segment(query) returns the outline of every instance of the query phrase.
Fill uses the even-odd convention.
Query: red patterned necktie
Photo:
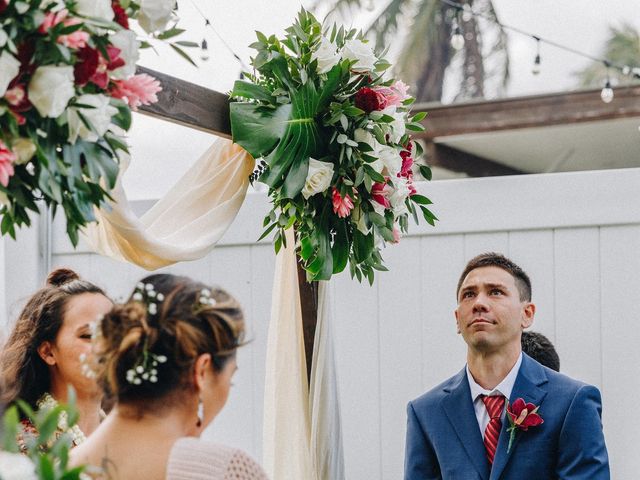
[[[502,395],[495,395],[491,396],[482,396],[483,403],[484,403],[490,418],[489,422],[484,433],[484,443],[489,463],[492,464],[494,459],[502,424],[501,417],[505,402],[505,397]]]

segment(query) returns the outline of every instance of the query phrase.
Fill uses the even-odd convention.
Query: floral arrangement
[[[131,126],[131,110],[157,101],[157,94],[161,89],[158,81],[146,74],[135,74],[139,49],[150,45],[148,41],[140,42],[136,33],[130,29],[129,22],[134,18],[151,39],[168,39],[183,32],[175,27],[176,0],[0,0],[0,197],[1,233],[15,236],[15,226],[30,225],[29,211],[39,212],[36,200],[42,200],[55,211],[62,207],[67,220],[67,233],[74,246],[78,240],[78,229],[94,220],[93,207],[103,205],[115,184],[118,171],[118,155],[128,150],[123,134]],[[194,46],[189,42],[176,42],[170,45],[185,57],[181,46]]]
[[[73,429],[76,425],[79,413],[75,407],[75,395],[71,394],[69,405],[59,405],[55,402],[44,405],[35,413],[26,402],[19,401],[17,406],[10,407],[4,415],[3,420],[4,426],[2,448],[0,452],[0,478],[7,480],[13,479],[30,480],[78,480],[84,477],[83,473],[84,467],[68,468],[69,451],[73,440]],[[23,435],[18,413],[18,406],[30,420],[38,433],[37,435],[24,435],[24,442],[26,446],[26,452],[19,454],[19,447],[16,440],[19,435]]]
[[[523,398],[517,398],[512,405],[508,405],[506,410],[509,423],[507,430],[509,434],[509,440],[507,452],[509,452],[515,439],[516,433],[519,431],[527,432],[530,427],[535,427],[540,425],[545,422],[538,413],[539,407],[531,403],[527,403]]]
[[[343,271],[349,262],[351,275],[373,283],[374,270],[386,270],[380,251],[386,242],[397,243],[401,232],[407,232],[409,214],[418,221],[418,210],[432,226],[437,219],[428,208],[430,200],[416,192],[413,181],[413,170],[419,168],[424,178],[431,179],[429,167],[416,165],[414,159],[421,155],[421,146],[410,138],[409,131],[422,131],[423,112],[410,116],[409,109],[414,100],[407,93],[408,88],[403,82],[384,78],[390,63],[376,55],[361,33],[335,26],[327,30],[308,12],[302,9],[293,25],[287,29],[283,40],[257,32],[258,40],[250,46],[258,51],[252,62],[254,73],[235,83],[230,107],[233,140],[262,162],[251,177],[268,185],[273,207],[264,220],[264,237],[275,230],[275,250],[279,250],[285,241],[284,230],[293,227],[296,234],[296,246],[309,280],[327,280],[333,274]]]

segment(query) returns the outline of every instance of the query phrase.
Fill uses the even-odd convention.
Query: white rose
[[[111,0],[76,0],[76,5],[75,9],[76,13],[86,17],[97,18],[109,21],[113,20],[115,15],[112,6]]]
[[[110,40],[113,45],[121,51],[119,57],[125,61],[125,65],[113,71],[112,76],[118,79],[126,79],[135,74],[136,67],[139,57],[139,43],[137,39],[136,33],[130,30],[121,30],[110,36]]]
[[[394,143],[399,143],[402,137],[406,132],[405,120],[406,114],[405,112],[396,112],[393,114],[394,120],[389,124],[392,130],[391,139]]]
[[[7,51],[3,51],[0,55],[0,97],[4,96],[5,93],[9,84],[19,73],[20,62],[12,55]]]
[[[402,158],[399,153],[395,148],[387,146],[382,146],[378,153],[379,161],[381,161],[386,168],[387,172],[390,176],[395,177],[400,171],[402,167]]]
[[[19,165],[26,163],[32,158],[36,151],[36,146],[30,139],[26,138],[19,138],[12,141],[12,150],[16,153],[18,158],[14,163]]]
[[[337,45],[334,43],[329,41],[326,37],[322,37],[320,44],[317,49],[317,50],[312,53],[311,60],[317,60],[318,64],[318,73],[326,73],[332,69],[340,60],[341,56],[337,51]]]
[[[153,33],[157,31],[161,31],[165,29],[168,22],[171,20],[172,14],[176,4],[175,0],[142,0],[138,17],[138,22],[143,29],[148,33]]]
[[[28,89],[29,99],[39,112],[41,116],[55,118],[63,113],[69,101],[75,95],[73,66],[46,66],[37,68],[29,84]]]
[[[411,190],[410,190],[407,179],[401,178],[393,178],[394,189],[389,198],[394,215],[395,218],[407,213],[408,211],[405,201],[410,194]]]
[[[370,45],[356,39],[346,40],[343,50],[343,58],[351,60],[356,60],[356,62],[351,68],[358,71],[368,71],[372,70],[377,59]]]
[[[69,135],[69,141],[74,144],[78,136],[83,139],[93,142],[105,134],[111,124],[111,117],[117,113],[117,109],[109,104],[109,97],[102,94],[86,94],[78,97],[77,103],[91,106],[95,108],[70,108],[68,113]],[[93,128],[93,130],[89,130],[79,117],[78,112],[80,112]]]
[[[320,161],[310,158],[309,163],[309,168],[302,194],[306,199],[318,193],[324,192],[330,186],[334,171],[334,164]]]
[[[0,477],[5,480],[37,480],[38,477],[35,472],[35,466],[27,456],[17,453],[12,453],[0,451]]]

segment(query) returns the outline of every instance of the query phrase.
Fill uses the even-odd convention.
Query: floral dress
[[[86,437],[77,424],[69,428],[67,424],[67,414],[63,410],[59,417],[58,424],[51,443],[55,442],[59,438],[66,433],[71,437],[71,446],[72,448],[80,444],[86,440]],[[29,440],[38,436],[38,432],[34,424],[28,418],[21,421],[22,430],[17,437],[17,442],[21,452],[27,454]],[[51,409],[56,407],[59,403],[48,393],[44,393],[40,399],[36,403],[37,409]]]

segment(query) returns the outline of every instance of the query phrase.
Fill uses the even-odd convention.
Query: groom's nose
[[[473,313],[484,312],[488,311],[487,298],[483,293],[479,293],[476,296],[474,300],[473,307]]]

